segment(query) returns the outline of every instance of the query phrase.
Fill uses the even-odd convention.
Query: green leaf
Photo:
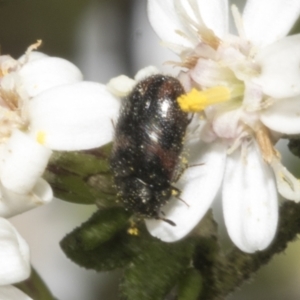
[[[193,256],[194,244],[190,238],[176,243],[165,243],[150,236],[144,228],[135,244],[132,250],[135,254],[132,259],[131,263],[125,268],[123,281],[121,285],[121,291],[126,299],[135,300],[162,300],[171,290],[176,284],[179,277],[183,274],[190,264],[192,256]]]
[[[191,268],[186,271],[180,279],[178,289],[178,300],[197,300],[199,297],[201,293],[203,286],[203,282],[202,277],[199,271],[196,270]]]
[[[130,214],[120,207],[113,208],[101,210],[94,214],[92,218],[64,238],[61,243],[62,248],[68,257],[76,263],[83,267],[100,271],[112,270],[118,268],[124,268],[124,278],[121,289],[124,296],[131,300],[151,300],[162,299],[177,283],[179,278],[186,270],[189,266],[194,254],[195,243],[192,239],[188,239],[175,243],[165,243],[149,235],[143,221],[133,227],[130,221]],[[131,231],[128,229],[136,229]]]
[[[129,219],[131,214],[126,211],[123,208],[118,207],[108,209],[100,210],[91,217],[91,219],[86,222],[65,237],[60,244],[63,250],[68,257],[76,263],[83,267],[90,269],[94,269],[98,271],[106,271],[125,266],[129,261],[131,253],[127,246],[130,242],[130,239],[135,239],[135,237],[127,233],[127,230],[130,226]]]
[[[32,268],[31,275],[27,280],[17,284],[14,285],[21,290],[30,297],[35,300],[55,300],[55,299],[49,290],[36,271]]]
[[[81,243],[81,244],[85,250],[91,250],[104,243],[108,241],[128,225],[128,220],[131,214],[122,208],[115,207],[117,208],[106,209],[97,211],[91,218],[78,229],[73,232],[76,236],[77,241]]]
[[[64,239],[61,244],[62,248],[68,257],[74,262],[84,268],[89,269],[93,269],[97,271],[108,271],[116,269],[125,267],[130,262],[131,258],[131,253],[127,250],[126,246],[128,243],[128,239],[136,237],[130,236],[126,231],[122,231],[124,232],[118,234],[113,238],[109,241],[105,243],[100,245],[92,250],[86,250],[79,247],[74,240],[72,245],[69,240]]]

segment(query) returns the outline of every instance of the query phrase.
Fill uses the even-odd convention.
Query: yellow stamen
[[[46,144],[45,143],[46,137],[46,133],[43,131],[39,131],[37,134],[36,138],[37,142],[41,144],[42,145]]]
[[[194,88],[188,93],[180,96],[177,100],[181,109],[186,112],[198,112],[204,110],[208,106],[224,102],[231,98],[231,92],[227,87],[223,86],[219,86],[200,91]]]
[[[278,151],[274,148],[273,143],[271,140],[270,134],[269,130],[265,127],[261,126],[260,128],[256,130],[256,139],[260,148],[264,161],[268,163],[271,163],[274,157],[280,157],[280,155]]]
[[[28,47],[25,53],[25,57],[23,63],[24,64],[28,62],[29,60],[29,55],[30,55],[32,51],[36,50],[41,46],[42,42],[42,40],[37,40],[37,42],[33,44]]]
[[[2,68],[4,69],[0,69],[0,78],[1,78],[8,74],[8,69],[6,68],[7,69]]]

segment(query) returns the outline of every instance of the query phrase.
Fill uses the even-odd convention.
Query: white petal
[[[256,146],[252,145],[246,149],[246,152],[241,152],[237,150],[231,155],[227,159],[226,167],[223,185],[223,209],[225,222],[229,235],[233,241],[242,251],[250,253],[265,249],[272,241],[276,232],[278,217],[278,210],[277,195],[274,176],[269,166],[264,163]]]
[[[38,201],[39,205],[49,203],[53,198],[53,192],[51,187],[47,181],[46,181],[42,178],[40,178],[37,182],[32,191],[32,195],[34,195],[36,199],[40,199],[39,200],[35,202],[37,203]]]
[[[53,193],[51,188],[49,184],[44,180],[41,177],[37,182],[35,186],[33,187],[32,191],[26,194],[18,194],[11,191],[7,189],[0,185],[0,216],[8,218],[24,212],[39,206],[49,203],[53,198]]]
[[[216,114],[214,118],[214,120],[212,124],[212,127],[217,136],[228,139],[233,139],[241,134],[242,129],[240,125],[240,120],[242,113],[242,109],[240,108],[236,109],[232,109],[229,104],[227,108],[224,104],[224,108],[219,110]]]
[[[17,231],[6,219],[0,218],[0,279],[0,285],[6,285],[15,283],[24,280],[30,276],[29,248],[26,242],[20,235]]]
[[[6,285],[8,286],[1,286],[0,289],[0,299],[3,300],[34,300],[28,296],[22,292],[22,291],[15,287],[10,285]]]
[[[265,94],[275,98],[281,98],[292,97],[300,94],[300,67],[299,69],[300,61],[300,34],[289,36],[271,45],[266,47],[259,52],[255,59],[260,68],[260,75],[253,79],[254,82],[261,86],[263,91]]]
[[[18,130],[15,130],[7,142],[1,150],[1,160],[0,179],[4,187],[16,193],[23,194],[30,192],[35,185],[37,181],[42,175],[46,167],[51,154],[51,150],[41,145],[30,137]]]
[[[187,29],[181,21],[175,9],[173,0],[163,0],[165,1],[157,0],[148,0],[148,16],[150,23],[154,30],[161,40],[167,43],[175,44],[186,47],[193,47],[193,43],[188,39],[186,37],[191,35]],[[183,32],[185,36],[178,34],[178,31]]]
[[[281,133],[290,134],[300,134],[300,96],[284,99],[276,101],[273,105],[262,111],[260,115],[261,121],[269,128],[273,130]]]
[[[192,79],[197,82],[201,86],[208,88],[213,87],[221,85],[226,85],[230,82],[235,80],[235,76],[229,68],[220,66],[220,63],[216,61],[208,59],[199,59],[196,65],[190,72]]]
[[[55,57],[46,57],[42,59],[34,59],[25,64],[20,70],[19,73],[22,83],[22,87],[27,93],[29,97],[33,97],[46,90],[60,85],[74,83],[82,80],[82,75],[79,69],[73,64],[67,60]]]
[[[297,204],[300,200],[300,181],[296,178],[283,166],[278,158],[274,158],[271,163],[272,168],[273,168],[277,183],[278,192],[286,199],[292,200],[296,202]]]
[[[300,10],[300,0],[248,0],[245,7],[243,15],[244,27],[247,38],[256,45],[267,45],[287,35],[288,33],[299,16]]]
[[[113,124],[118,114],[120,104],[119,100],[115,98],[107,91],[105,86],[97,83],[89,82],[82,82],[74,84],[61,86],[43,93],[34,98],[31,102],[29,108],[29,114],[31,122],[31,132],[36,138],[43,137],[44,145],[54,150],[80,150],[98,147],[112,140],[114,131]]]
[[[203,0],[197,1],[200,13],[205,24],[208,28],[212,29],[215,34],[219,37],[221,38],[226,34],[228,33],[228,28],[229,24],[228,17],[229,16],[228,11],[228,1],[226,0],[215,0],[203,1]]]
[[[193,230],[200,221],[209,208],[221,184],[225,164],[226,152],[226,146],[220,143],[205,144],[199,141],[190,142],[188,146],[190,150],[189,164],[204,164],[197,166],[193,166],[186,169],[176,185],[182,192],[180,196],[186,203],[174,198],[166,205],[161,210],[166,214],[165,218],[173,221],[177,226],[172,226],[165,222],[160,220],[146,220],[146,225],[150,234],[166,242],[174,242],[184,237]]]

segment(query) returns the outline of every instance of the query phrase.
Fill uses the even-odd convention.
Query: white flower
[[[46,181],[41,178],[53,150],[63,150],[68,151],[94,148],[106,143],[112,139],[113,133],[112,121],[117,117],[120,102],[107,91],[105,86],[97,83],[82,81],[82,74],[76,66],[64,59],[48,56],[42,53],[32,51],[41,43],[31,46],[25,54],[17,60],[6,55],[0,56],[0,223],[0,299],[15,300],[29,300],[32,299],[10,284],[25,280],[30,274],[29,250],[28,245],[9,222],[5,218],[9,217],[50,201],[53,197],[52,189]]]
[[[177,99],[183,110],[194,113],[193,123],[189,125],[186,141],[186,147],[189,152],[189,164],[194,167],[187,168],[176,185],[182,192],[180,196],[184,202],[174,198],[162,208],[166,218],[173,221],[177,226],[172,226],[162,220],[146,220],[147,228],[152,235],[166,242],[174,242],[184,237],[191,232],[200,221],[211,205],[221,186],[224,217],[229,234],[234,243],[242,250],[249,253],[265,249],[272,241],[276,232],[278,220],[278,192],[287,199],[300,201],[300,182],[281,164],[280,155],[274,146],[282,134],[300,134],[299,108],[300,94],[300,35],[285,37],[300,14],[300,0],[251,0],[247,2],[242,16],[234,5],[232,13],[238,34],[229,33],[229,9],[227,0],[148,0],[148,13],[151,25],[166,46],[179,55],[181,61],[173,64],[182,69],[178,76],[188,94]],[[122,97],[127,95],[136,82],[152,71],[147,70],[133,80],[122,77],[113,80],[108,84],[108,88],[115,96]]]
[[[30,274],[29,252],[29,248],[26,242],[19,234],[13,226],[4,218],[0,218],[0,299],[5,300],[29,300],[32,299],[16,288],[11,285],[12,284],[17,283],[26,279]]]
[[[180,56],[181,62],[176,64],[181,67],[180,79],[188,93],[178,100],[183,110],[195,112],[195,116],[187,137],[187,147],[190,151],[189,164],[194,165],[203,163],[204,165],[187,168],[177,185],[182,189],[181,197],[188,205],[174,199],[163,208],[166,217],[177,224],[173,227],[160,220],[145,220],[150,234],[168,242],[178,241],[194,229],[210,206],[221,184],[224,218],[229,234],[234,243],[242,250],[249,253],[264,249],[270,244],[276,232],[278,220],[278,201],[277,191],[289,200],[300,201],[300,182],[281,165],[279,153],[273,148],[280,134],[300,134],[300,34],[285,37],[300,14],[300,0],[248,0],[241,16],[236,7],[232,6],[232,13],[238,34],[229,33],[229,9],[227,0],[148,0],[148,15],[152,26],[165,45]]]
[[[16,60],[7,55],[0,56],[0,200],[0,217],[9,217],[50,201],[53,196],[51,188],[47,182],[41,178],[53,150],[64,150],[68,151],[94,148],[106,143],[112,139],[113,131],[112,120],[116,117],[119,106],[119,101],[106,91],[106,86],[96,83],[82,81],[82,74],[76,66],[66,60],[32,51],[37,45],[33,45],[20,59]]]

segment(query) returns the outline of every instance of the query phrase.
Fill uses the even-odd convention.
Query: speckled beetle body
[[[179,81],[173,77],[161,75],[153,75],[138,83],[131,93],[124,100],[116,127],[115,136],[111,157],[111,168],[113,173],[118,195],[124,204],[125,208],[147,218],[163,219],[173,225],[172,221],[160,217],[160,209],[169,199],[176,189],[172,185],[176,176],[176,172],[183,144],[186,128],[189,122],[188,115],[181,110],[176,99],[185,92]]]

